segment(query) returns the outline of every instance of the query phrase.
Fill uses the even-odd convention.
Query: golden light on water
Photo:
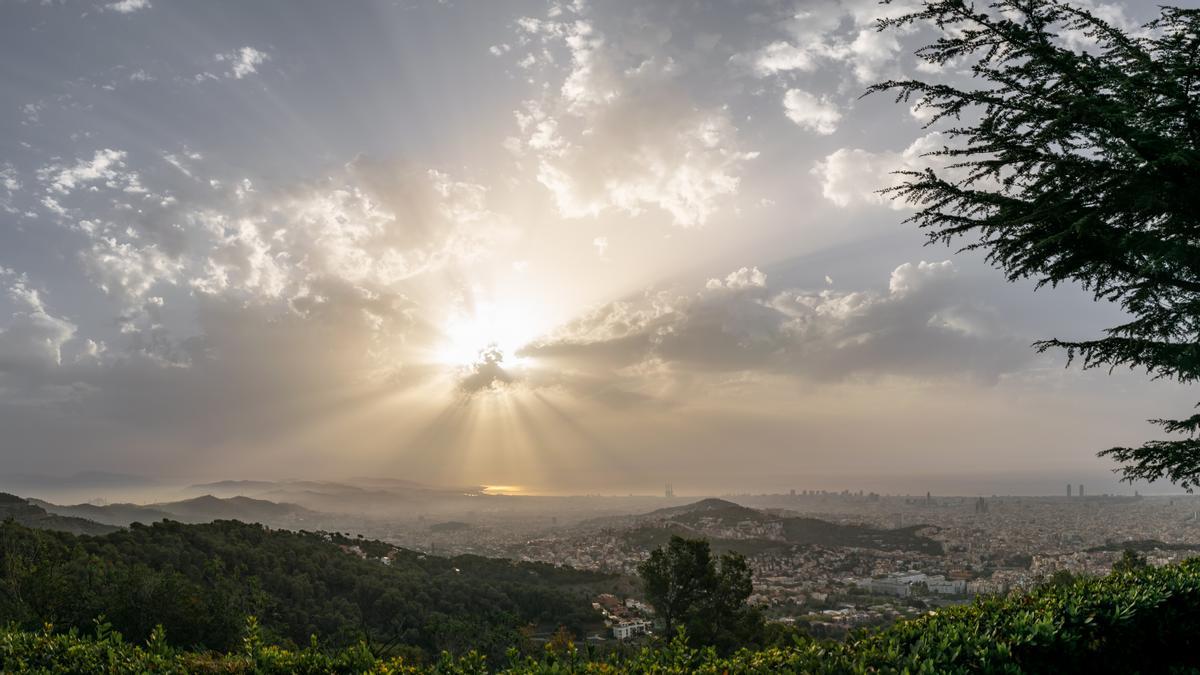
[[[498,494],[520,494],[525,491],[524,487],[515,485],[487,485],[483,487],[486,493],[495,495]]]

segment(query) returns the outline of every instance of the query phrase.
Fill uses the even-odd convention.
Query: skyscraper
[[[1081,497],[1085,496],[1084,495],[1084,486],[1083,484],[1079,484],[1078,489],[1078,495]]]
[[[665,498],[673,498],[674,496],[673,486],[671,483],[667,483],[665,487]]]
[[[1073,494],[1073,488],[1072,484],[1068,483],[1066,487],[1066,493],[1068,498],[1071,498]]]

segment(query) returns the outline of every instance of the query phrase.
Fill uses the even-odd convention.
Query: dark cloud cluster
[[[759,271],[742,269],[721,280],[712,279],[704,289],[691,295],[651,292],[638,301],[612,303],[571,324],[558,335],[524,348],[523,355],[559,361],[584,370],[619,369],[653,361],[692,371],[752,371],[793,374],[798,377],[837,381],[854,377],[901,376],[923,379],[952,377],[990,382],[1029,363],[1028,341],[1009,334],[994,310],[971,296],[963,284],[956,283],[954,265],[950,262],[903,264],[892,272],[886,292],[828,290],[772,289]]]

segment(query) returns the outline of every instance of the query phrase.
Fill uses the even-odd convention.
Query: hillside
[[[0,492],[0,520],[11,520],[26,527],[82,535],[102,535],[117,531],[119,528],[78,517],[63,516],[48,512],[40,506],[15,495]]]
[[[711,498],[685,505],[661,509],[635,516],[612,517],[587,521],[586,526],[625,529],[625,539],[635,546],[652,548],[662,545],[674,534],[687,537],[703,537],[709,539],[716,550],[734,550],[748,555],[766,550],[794,545],[814,545],[882,550],[903,550],[934,554],[942,553],[941,543],[920,534],[923,527],[919,525],[896,529],[882,529],[861,525],[834,523],[814,518],[779,515],[743,506],[726,500]]]
[[[174,644],[224,650],[239,645],[245,616],[257,616],[269,641],[285,644],[307,644],[313,634],[330,646],[350,646],[361,640],[407,646],[409,652],[431,654],[472,649],[499,656],[520,637],[518,629],[529,625],[548,631],[565,624],[578,632],[595,628],[589,596],[610,577],[547,565],[467,556],[441,558],[395,548],[383,542],[345,538],[338,535],[272,530],[256,525],[225,521],[198,526],[172,522],[140,525],[102,537],[80,538],[61,533],[36,531],[9,521],[0,525],[0,590],[19,588],[19,592],[0,592],[0,622],[11,621],[30,630],[48,621],[63,629],[93,630],[95,618],[104,614],[116,629],[135,641],[145,641],[160,623]]]
[[[733,502],[717,498],[708,498],[687,505],[658,509],[637,518],[645,520],[668,520],[692,525],[703,519],[710,519],[728,523],[747,522],[765,522],[774,518],[758,510],[742,506]]]
[[[110,525],[126,527],[135,522],[146,524],[167,520],[173,520],[186,523],[203,523],[218,520],[235,520],[276,525],[282,523],[292,524],[321,515],[295,504],[281,503],[239,496],[224,498],[206,495],[196,498],[172,502],[164,502],[145,505],[129,504],[113,504],[100,506],[91,504],[59,505],[39,500],[31,500],[49,513],[70,517],[83,518]]]
[[[426,485],[412,481],[388,478],[357,478],[346,481],[315,481],[307,480],[263,481],[235,480],[191,485],[189,491],[219,496],[242,496],[277,502],[296,504],[305,508],[327,513],[363,515],[393,515],[405,513],[415,504],[421,504],[425,510],[440,504],[461,504],[470,499],[478,499],[481,493],[478,487],[443,487]]]
[[[1197,672],[1200,662],[1200,558],[1177,565],[1129,572],[1077,582],[1068,586],[1047,586],[1028,594],[987,598],[836,643],[799,637],[787,646],[756,650],[744,649],[724,659],[711,651],[691,649],[680,641],[599,657],[575,647],[496,659],[475,654],[441,659],[432,667],[402,656],[380,655],[365,647],[328,651],[316,645],[297,651],[268,646],[253,622],[243,629],[243,648],[225,655],[174,650],[169,646],[170,632],[147,643],[130,643],[103,629],[95,637],[8,628],[0,629],[0,669],[83,673],[196,672],[255,673],[433,673],[541,675],[637,673],[671,675],[690,673],[734,674],[796,672],[826,674],[858,672],[893,673],[1120,673]]]

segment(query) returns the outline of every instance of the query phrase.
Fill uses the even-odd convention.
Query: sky
[[[432,483],[518,486],[530,493],[653,493],[670,481],[679,493],[851,488],[895,492],[1054,494],[1068,481],[1121,491],[1098,450],[1154,438],[1149,418],[1188,415],[1197,392],[1138,373],[1079,371],[1060,353],[1035,353],[1037,338],[1092,338],[1122,315],[1076,288],[1010,283],[977,255],[925,244],[908,207],[877,193],[897,181],[891,171],[929,166],[947,139],[920,108],[863,92],[873,82],[901,76],[962,79],[955,67],[931,68],[912,54],[934,34],[928,26],[878,33],[874,19],[906,10],[910,0],[619,0],[359,1],[0,0],[0,472],[60,474],[99,469],[181,480],[385,475]],[[1078,0],[1114,24],[1132,29],[1151,18],[1152,3]]]

